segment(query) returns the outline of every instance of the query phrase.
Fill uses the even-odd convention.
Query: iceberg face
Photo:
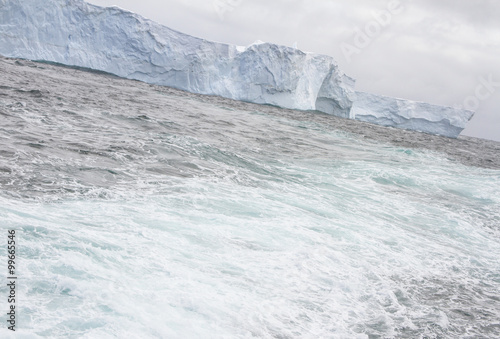
[[[164,85],[202,94],[217,95],[238,100],[304,110],[315,110],[318,95],[321,91],[321,99],[329,109],[329,113],[348,118],[354,92],[354,80],[341,73],[332,57],[303,52],[293,48],[265,43],[257,43],[245,48],[203,40],[175,31],[117,7],[103,8],[74,0],[0,0],[0,53],[6,56],[48,61],[105,71],[120,76],[160,85]]]
[[[452,108],[452,107],[439,106],[426,103],[388,97],[360,92],[356,92],[356,99],[351,112],[355,119],[384,126],[388,126],[434,134],[456,138],[465,127],[467,122],[471,119],[474,113],[470,111]]]
[[[47,61],[104,71],[123,77],[160,85],[169,86],[195,93],[215,95],[238,100],[302,110],[316,110],[338,116],[391,126],[456,137],[471,117],[472,112],[362,93],[354,93],[355,80],[344,74],[331,57],[303,52],[294,48],[259,42],[246,47],[211,42],[175,31],[117,7],[104,8],[88,4],[81,0],[0,0],[0,54],[10,57]]]

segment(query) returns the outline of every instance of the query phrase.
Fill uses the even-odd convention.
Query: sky
[[[356,90],[447,106],[462,107],[475,111],[475,115],[461,134],[500,141],[500,1],[494,0],[280,0],[86,0],[91,3],[102,6],[116,6],[132,11],[176,30],[208,40],[246,46],[258,40],[289,46],[296,44],[298,49],[332,56],[346,74],[356,79]]]

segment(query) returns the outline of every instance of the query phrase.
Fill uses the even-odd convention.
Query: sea
[[[316,112],[297,111],[190,93],[83,69],[2,57],[0,63],[0,310],[1,338],[488,338],[500,338],[500,143],[468,137],[452,139],[351,121]],[[9,272],[8,231],[15,233],[14,270]],[[9,328],[11,306],[15,306],[15,331]],[[14,285],[15,302],[7,301]]]

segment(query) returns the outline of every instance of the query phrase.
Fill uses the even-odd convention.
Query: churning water
[[[3,324],[0,334],[6,338],[7,291],[6,258],[7,229],[16,229],[19,242],[17,276],[18,337],[123,338],[487,338],[500,337],[500,144],[467,138],[455,140],[373,126],[310,112],[300,112],[203,96],[74,69],[1,58],[0,63],[0,204],[2,276],[0,304]]]

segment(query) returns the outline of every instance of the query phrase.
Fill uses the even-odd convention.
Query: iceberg
[[[86,3],[82,0],[0,0],[0,54],[9,57],[51,62],[103,71],[127,78],[154,84],[168,86],[196,93],[220,96],[237,100],[301,110],[315,110],[346,118],[357,119],[385,125],[418,130],[424,132],[456,137],[471,117],[471,112],[370,95],[355,92],[355,80],[342,72],[333,57],[300,51],[295,48],[260,42],[244,47],[208,41],[179,32],[117,7],[104,8]],[[399,108],[393,110],[394,102]],[[368,107],[372,102],[377,106]]]
[[[474,114],[473,112],[461,109],[424,103],[361,92],[356,92],[356,99],[352,108],[352,115],[358,120],[380,125],[424,132],[439,135],[456,138],[466,126],[467,122],[471,119]]]
[[[342,73],[332,57],[303,52],[293,48],[266,43],[258,43],[243,47],[207,41],[178,32],[117,7],[105,8],[92,5],[80,0],[0,0],[0,53],[5,56],[54,62],[104,71],[126,78],[139,80],[154,84],[169,86],[195,93],[217,95],[238,100],[304,110],[315,110],[318,99],[328,113],[348,117],[354,95],[354,80]]]

